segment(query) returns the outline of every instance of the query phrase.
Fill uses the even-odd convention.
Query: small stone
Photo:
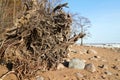
[[[120,62],[120,59],[116,59],[114,60]]]
[[[72,53],[78,53],[78,51],[76,50],[71,50]]]
[[[103,65],[104,70],[105,69],[108,69],[108,65]]]
[[[97,59],[98,61],[97,56],[92,56],[94,57],[89,58],[89,60],[93,60],[97,61]]]
[[[79,73],[76,73],[76,77],[79,79],[83,77],[84,77],[81,73],[77,72]]]
[[[65,68],[65,66],[61,63],[59,63],[57,67],[58,70]]]
[[[99,67],[104,69],[108,69],[108,65],[103,65],[105,64],[98,66]]]
[[[93,57],[89,58],[89,60],[93,60],[97,61],[99,59],[97,59]]]
[[[84,61],[77,58],[73,58],[69,63],[69,68],[80,69],[84,69],[85,65],[85,62]]]
[[[119,74],[117,73],[114,75],[119,76]]]
[[[94,58],[102,58],[99,56],[94,56]]]
[[[106,79],[106,75],[102,75],[101,77],[102,79]]]
[[[120,71],[120,66],[114,65],[112,68],[116,70]]]
[[[43,80],[45,79],[41,76],[36,76],[36,80]]]
[[[90,54],[97,54],[97,52],[95,50],[91,49],[87,50],[87,53]]]
[[[109,71],[105,71],[104,73],[108,75],[112,75],[113,74]]]
[[[89,63],[91,64],[86,64],[85,67],[86,70],[91,72],[95,72],[96,70],[95,66],[93,65],[95,64]]]

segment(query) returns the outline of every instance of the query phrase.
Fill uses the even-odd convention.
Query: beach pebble
[[[120,71],[120,66],[116,65],[115,64],[112,68],[116,70]]]
[[[104,65],[97,66],[104,69],[108,69],[108,65],[102,64]]]
[[[106,79],[106,75],[102,75],[101,77],[102,79]]]
[[[96,51],[92,49],[88,49],[87,52],[87,54],[97,54],[97,52]]]
[[[101,57],[99,56],[94,56],[88,59],[91,60],[96,60],[96,61]]]
[[[95,72],[96,70],[95,66],[93,65],[95,64],[89,63],[91,64],[86,64],[85,66],[85,70],[92,72]]]
[[[36,76],[36,80],[46,80],[41,76]]]
[[[81,73],[77,72],[76,75],[77,78],[79,79],[83,77],[84,77]]]
[[[84,61],[77,58],[73,58],[69,63],[69,68],[80,69],[84,69],[85,65],[85,62]]]
[[[108,71],[103,72],[107,75],[111,75],[113,74],[109,71]]]
[[[114,60],[120,62],[120,59],[116,59]]]
[[[61,63],[59,63],[57,67],[57,71],[58,70],[65,68],[65,66]]]

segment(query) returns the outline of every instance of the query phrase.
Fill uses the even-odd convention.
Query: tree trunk
[[[83,38],[81,38],[81,47],[83,44]]]

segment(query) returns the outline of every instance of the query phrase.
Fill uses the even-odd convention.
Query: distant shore
[[[92,46],[105,48],[120,48],[120,43],[86,43],[85,46]]]

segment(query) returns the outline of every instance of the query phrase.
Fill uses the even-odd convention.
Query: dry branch
[[[7,72],[0,77],[0,80],[4,80],[4,78],[10,74],[16,74],[15,71],[9,71]]]
[[[58,9],[62,9],[62,7],[67,7],[68,3],[63,3],[65,4],[60,4],[53,9],[53,12],[57,11]]]

